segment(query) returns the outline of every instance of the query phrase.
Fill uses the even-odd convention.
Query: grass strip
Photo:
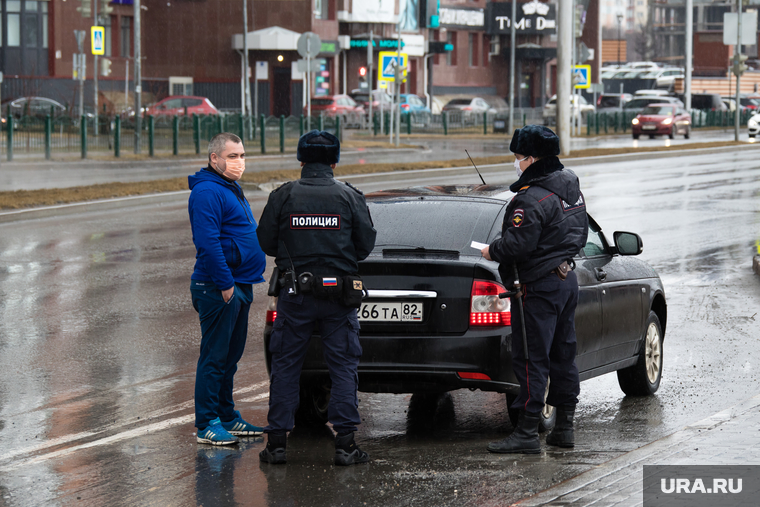
[[[188,190],[187,177],[174,178],[131,183],[122,183],[118,182],[56,189],[22,190],[0,192],[0,209],[16,209],[54,205],[184,190]],[[466,158],[442,161],[438,160],[411,162],[351,164],[336,166],[335,176],[340,176],[398,171],[469,166],[471,162]],[[691,143],[668,147],[656,147],[593,149],[578,150],[563,159],[649,152],[663,152],[688,149],[739,146],[746,146],[747,142],[731,142]],[[300,177],[297,160],[293,159],[294,169],[263,171],[248,171],[243,175],[242,182],[252,184],[293,180]],[[514,158],[511,154],[501,156],[479,157],[473,159],[478,166],[493,164],[511,164]]]

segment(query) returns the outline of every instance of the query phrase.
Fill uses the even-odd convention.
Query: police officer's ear
[[[300,162],[300,167],[304,168],[303,167],[305,166],[305,162]]]
[[[335,164],[332,164],[330,165],[331,169],[335,170],[334,169],[336,168],[337,164],[333,163]]]

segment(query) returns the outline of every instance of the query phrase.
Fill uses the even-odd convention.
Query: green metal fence
[[[215,135],[224,131],[236,133],[246,140],[250,152],[272,153],[293,152],[296,148],[298,139],[307,129],[308,120],[303,116],[249,118],[238,114],[209,116],[146,116],[141,123],[139,152],[149,156],[160,156],[202,154],[207,142]],[[0,150],[7,160],[23,157],[44,157],[49,159],[58,154],[83,157],[110,155],[118,157],[135,151],[135,118],[98,116],[97,125],[93,117],[71,118],[66,116],[37,118],[29,116],[17,118],[8,115],[0,136]],[[436,115],[425,113],[401,113],[400,118],[400,131],[402,135],[451,135],[472,134],[477,135],[506,134],[507,115],[501,114],[449,111]],[[342,139],[347,128],[361,129],[378,139],[390,135],[391,126],[395,120],[386,111],[374,113],[369,126],[366,121],[352,122],[340,117],[319,116],[311,118],[311,128],[333,132]],[[613,113],[589,113],[585,118],[585,135],[622,134],[631,132],[631,123],[636,113],[617,112]],[[734,126],[735,113],[726,111],[706,111],[694,110],[692,114],[692,129]],[[744,127],[752,113],[743,111],[739,122]],[[527,123],[529,117],[516,118],[515,126],[520,127]]]

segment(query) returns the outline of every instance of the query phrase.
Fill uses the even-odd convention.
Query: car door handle
[[[601,268],[594,268],[594,270],[596,277],[598,281],[605,281],[607,276],[607,273]]]

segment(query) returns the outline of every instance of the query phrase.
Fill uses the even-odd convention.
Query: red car
[[[197,96],[169,96],[154,104],[148,108],[148,114],[156,116],[161,115],[184,115],[186,110],[188,115],[196,114],[201,115],[218,115],[220,111],[210,102],[208,98]]]
[[[360,129],[365,110],[360,106],[348,95],[336,95],[330,96],[311,97],[311,113],[312,117],[323,115],[330,117],[340,116],[342,122],[345,127],[354,126]],[[304,116],[308,114],[306,105],[303,109]]]
[[[653,103],[643,109],[632,121],[632,133],[633,139],[639,139],[641,134],[649,135],[650,139],[654,138],[657,135],[667,135],[671,140],[677,135],[684,135],[685,140],[690,137],[691,121],[691,116],[679,106],[668,103]]]

